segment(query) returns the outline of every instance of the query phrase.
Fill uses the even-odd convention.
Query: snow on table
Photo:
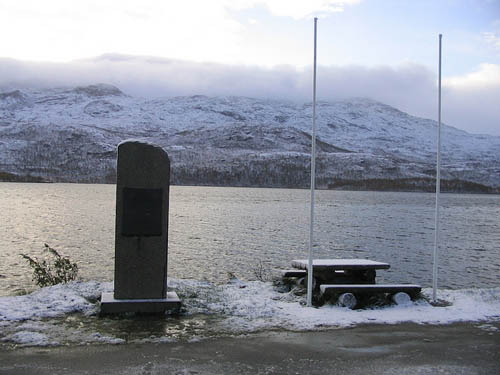
[[[352,270],[387,269],[391,266],[387,263],[380,262],[364,259],[313,259],[313,266],[314,270],[318,271],[337,270]],[[307,270],[308,268],[308,259],[300,259],[298,260],[292,260],[292,266],[295,268]]]

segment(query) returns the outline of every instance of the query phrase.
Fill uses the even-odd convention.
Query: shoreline
[[[317,186],[316,191],[336,191],[359,192],[376,192],[399,193],[424,193],[435,194],[435,185],[426,184],[419,186],[397,182],[400,180],[414,180],[414,178],[407,178],[403,179],[376,179],[354,180],[340,180],[328,186]],[[460,180],[442,180],[443,186],[442,194],[489,195],[500,195],[500,187],[496,186],[484,185],[470,181]],[[7,178],[3,177],[7,172],[0,172],[0,183],[13,183],[69,184],[98,185],[115,185],[115,182],[99,181],[85,181],[55,180],[45,179],[41,177],[24,176],[11,174],[13,177]],[[197,184],[183,183],[173,183],[169,186],[182,187],[232,188],[267,189],[280,189],[309,190],[307,186],[269,185],[235,184],[214,184],[201,182]],[[461,188],[451,188],[447,185],[458,184]]]
[[[375,324],[366,324],[353,327],[301,332],[287,331],[264,331],[247,335],[155,344],[96,345],[53,347],[28,347],[0,351],[0,374],[64,374],[70,372],[76,374],[96,373],[115,374],[267,374],[324,373],[349,374],[353,373],[390,374],[432,374],[436,373],[457,374],[500,374],[500,362],[497,357],[500,350],[500,321],[457,323],[446,325],[434,325],[407,323],[393,325]]]

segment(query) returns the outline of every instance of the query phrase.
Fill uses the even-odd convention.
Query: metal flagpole
[[[315,16],[314,21],[314,53],[313,76],[313,99],[312,140],[311,163],[311,195],[310,218],[309,252],[307,282],[307,306],[312,307],[312,296],[313,264],[313,260],[312,256],[313,246],[313,235],[314,213],[315,172],[316,144],[316,61],[317,39],[317,19]]]
[[[438,257],[439,235],[439,212],[440,204],[439,200],[440,196],[440,184],[441,140],[441,62],[442,40],[442,34],[439,34],[439,56],[438,79],[438,117],[437,140],[437,152],[436,175],[436,195],[435,218],[435,234],[434,241],[433,264],[433,302],[437,303],[437,289],[438,267]]]

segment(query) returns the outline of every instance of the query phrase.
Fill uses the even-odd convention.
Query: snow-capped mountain
[[[116,145],[124,139],[139,138],[158,144],[166,149],[171,159],[173,183],[262,186],[309,186],[309,174],[312,106],[308,104],[237,97],[188,96],[150,100],[128,96],[114,86],[99,84],[84,87],[4,91],[0,93],[0,171],[21,176],[35,176],[54,181],[74,181],[113,182],[115,174]],[[435,175],[436,122],[411,116],[392,107],[369,99],[356,98],[337,102],[318,102],[317,107],[317,175],[319,187],[338,186],[339,181],[355,181],[371,179],[430,179]],[[492,187],[500,188],[500,137],[471,134],[445,125],[442,131],[442,175],[444,179],[468,181]]]

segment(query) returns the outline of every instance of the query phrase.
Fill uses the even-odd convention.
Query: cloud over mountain
[[[229,95],[292,100],[300,102],[311,101],[312,73],[310,68],[297,68],[284,65],[267,68],[257,66],[231,65],[186,61],[153,57],[106,54],[95,58],[62,63],[29,62],[0,58],[0,88],[6,89],[32,87],[76,86],[104,82],[118,86],[127,94],[149,98],[200,94],[212,96],[225,96]],[[353,97],[366,97],[392,105],[414,115],[436,119],[437,97],[437,75],[422,65],[409,63],[396,66],[378,66],[370,67],[354,65],[342,66],[319,66],[318,71],[318,99],[329,101]],[[474,73],[467,76],[453,78],[443,82],[443,122],[474,133],[486,133],[500,135],[500,110],[496,100],[500,95],[500,65],[484,64]]]

